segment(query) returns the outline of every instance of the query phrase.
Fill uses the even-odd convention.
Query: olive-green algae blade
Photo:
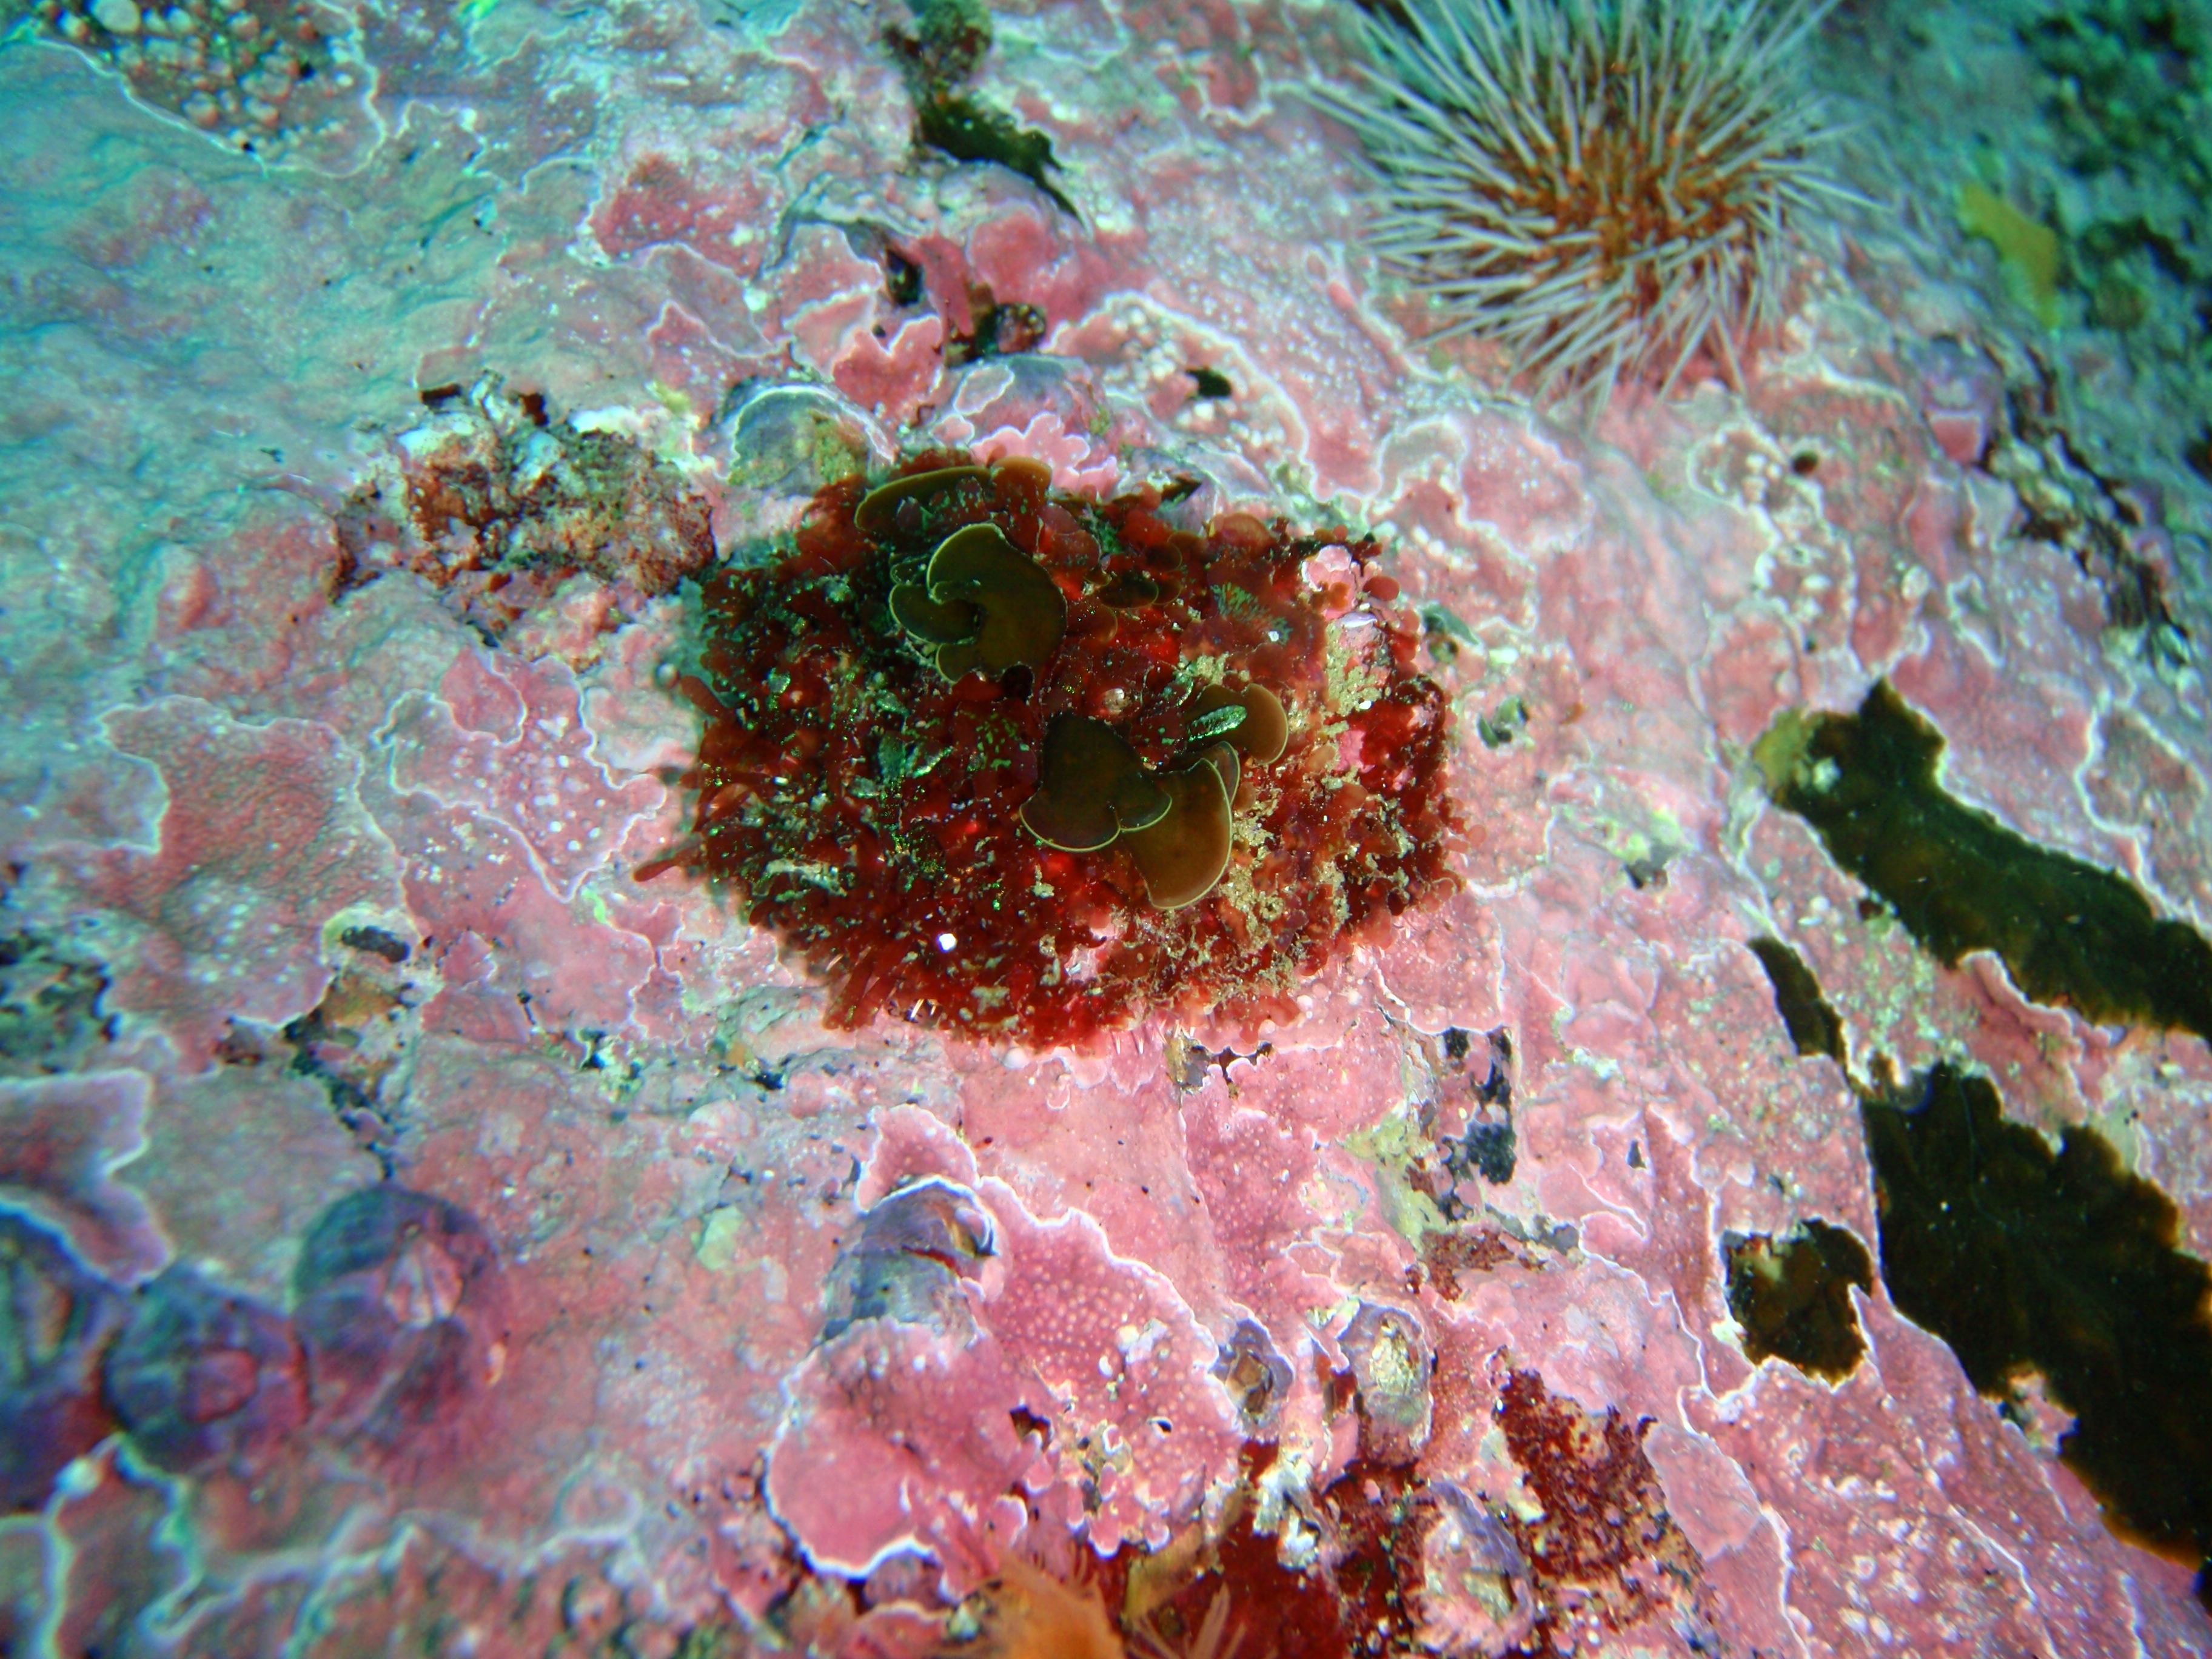
[[[1227,867],[1232,843],[1232,823],[1229,793],[1218,765],[1203,759],[1185,769],[1164,775],[1162,780],[1173,797],[1172,808],[1156,823],[1124,836],[1145,880],[1148,895],[1157,908],[1171,911],[1197,902],[1212,890]]]
[[[896,528],[896,510],[904,501],[913,500],[918,502],[966,480],[987,478],[987,470],[976,465],[942,468],[894,478],[868,492],[856,506],[854,524],[862,535],[878,538],[892,534]]]
[[[905,633],[933,647],[971,643],[981,636],[985,615],[979,606],[957,599],[941,604],[933,599],[918,585],[902,582],[891,588],[887,606],[895,623]]]
[[[1288,743],[1288,714],[1279,698],[1265,687],[1253,683],[1235,692],[1222,684],[1206,686],[1200,690],[1193,703],[1197,712],[1191,722],[1191,736],[1200,742],[1218,736],[1226,737],[1247,759],[1266,765],[1279,758]],[[1212,723],[1228,715],[1231,710],[1237,711],[1232,722],[1218,726]]]
[[[1129,814],[1152,823],[1166,815],[1170,804],[1166,789],[1147,779],[1134,750],[1110,726],[1088,716],[1062,714],[1048,728],[1040,760],[1037,792],[1019,809],[1023,823],[1042,842],[1065,851],[1081,853],[1103,849],[1131,825]]]
[[[1837,863],[1887,902],[1917,941],[1950,967],[1977,948],[1996,951],[2024,994],[2040,1002],[2069,1005],[2091,1020],[2187,1030],[2212,1041],[2212,945],[2185,924],[2159,918],[2142,893],[2117,874],[2036,844],[1945,793],[1936,776],[1944,739],[1885,682],[1878,682],[1856,714],[1784,713],[1753,751],[1773,799],[1811,824]]]
[[[994,523],[979,523],[953,532],[934,552],[927,574],[929,598],[940,606],[963,601],[981,611],[983,621],[974,641],[942,647],[939,657],[939,671],[953,679],[979,665],[994,677],[1019,664],[1036,670],[1048,662],[1066,635],[1066,600],[1048,573],[1014,545]]]

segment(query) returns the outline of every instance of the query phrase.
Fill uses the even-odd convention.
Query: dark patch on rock
[[[988,285],[975,284],[969,292],[972,325],[966,333],[952,332],[944,346],[946,364],[957,367],[983,359],[1036,351],[1048,332],[1048,317],[1039,307],[1023,301],[998,302]]]
[[[1454,1177],[1462,1179],[1472,1172],[1494,1185],[1511,1182],[1517,1163],[1517,1138],[1513,1118],[1513,1045],[1510,1031],[1503,1027],[1481,1035],[1482,1052],[1477,1057],[1470,1034],[1453,1027],[1443,1033],[1443,1046],[1447,1061],[1456,1069],[1467,1069],[1474,1104],[1465,1134],[1443,1147],[1445,1166]]]
[[[1046,177],[1059,169],[1048,137],[1020,127],[1006,115],[959,88],[975,75],[993,43],[989,11],[981,0],[911,0],[915,31],[890,30],[885,39],[897,58],[915,106],[915,143],[961,161],[997,164],[1025,178],[1071,216],[1075,207]]]
[[[1899,1310],[1947,1341],[1978,1390],[2011,1401],[2026,1376],[2040,1374],[2049,1395],[2077,1419],[2059,1442],[2060,1457],[2097,1493],[2115,1530],[2152,1548],[2200,1564],[2200,1595],[2212,1577],[2212,1424],[2205,1380],[2212,1376],[2212,1268],[2178,1250],[2179,1214],[2163,1192],[2126,1170],[2112,1145],[2089,1127],[2068,1127],[2056,1152],[2037,1131],[2004,1119],[1999,1092],[1987,1079],[1942,1065],[1899,1090],[1862,1103],[1880,1213],[1881,1275]]]
[[[394,966],[406,963],[411,952],[405,941],[382,929],[363,926],[347,928],[339,934],[339,941],[349,948],[379,957]]]
[[[1885,682],[1877,683],[1856,714],[1786,713],[1759,742],[1753,755],[1775,801],[1810,823],[1837,863],[1883,898],[1917,941],[1949,968],[1978,948],[1996,951],[2022,992],[2037,1001],[2070,1006],[2091,1020],[2185,1029],[2212,1041],[2212,945],[2182,922],[2159,919],[2143,894],[2119,876],[2034,843],[1945,793],[1936,778],[1943,738]]]
[[[1723,1240],[1727,1258],[1727,1297],[1732,1316],[1744,1328],[1744,1352],[1754,1362],[1775,1357],[1831,1382],[1840,1381],[1856,1369],[1867,1347],[1849,1292],[1851,1286],[1872,1293],[1873,1264],[1865,1246],[1850,1231],[1811,1218],[1789,1233],[1778,1236],[1728,1234]]]
[[[1202,365],[1190,367],[1185,371],[1194,381],[1195,399],[1222,399],[1235,396],[1233,385],[1227,377],[1216,369]]]
[[[1815,976],[1795,951],[1778,939],[1762,936],[1748,942],[1765,970],[1774,992],[1776,1005],[1798,1054],[1825,1054],[1843,1066],[1848,1063],[1840,1019],[1825,999]]]

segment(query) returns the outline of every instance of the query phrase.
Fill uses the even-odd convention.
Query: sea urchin
[[[1457,317],[1443,331],[1495,340],[1510,348],[1540,400],[1564,390],[1610,387],[1668,359],[1667,382],[1707,345],[1739,383],[1738,343],[1779,314],[1790,221],[1821,196],[1849,196],[1821,173],[1817,156],[1833,131],[1797,73],[1798,52],[1833,0],[1400,0],[1374,8],[1361,25],[1372,57],[1363,90],[1326,89],[1324,100],[1357,128],[1374,173],[1372,245],[1413,283]]]

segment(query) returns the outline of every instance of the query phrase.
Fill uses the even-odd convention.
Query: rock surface
[[[1122,1630],[1189,1645],[1218,1584],[1326,1586],[1331,1618],[1366,1619],[1357,1583],[1403,1585],[1391,1630],[1438,1653],[2212,1653],[2185,1547],[2123,1542],[2059,1453],[2068,1413],[2029,1376],[2000,1409],[1881,1287],[1847,1289],[1865,1352],[1838,1381],[1744,1355],[1728,1243],[1821,1222],[1880,1251],[1858,1091],[1948,1061],[1990,1077],[2021,1124],[2094,1127],[2173,1203],[2178,1249],[2212,1256],[2212,1057],[2198,1036],[2103,1025],[2026,999],[1985,952],[1942,967],[1768,797],[1752,748],[1788,710],[1851,710],[1884,678],[1944,735],[1947,788],[2036,842],[2128,877],[2162,916],[2212,932],[2212,711],[2188,643],[2209,639],[2201,483],[2124,513],[2075,469],[2075,531],[2027,474],[2018,342],[1937,244],[1885,212],[1808,240],[1786,325],[1726,384],[1623,391],[1592,428],[1528,410],[1358,252],[1356,156],[1300,88],[1348,70],[1338,20],[1304,2],[1008,5],[969,91],[1049,145],[1062,205],[1013,170],[918,148],[895,4],[413,4],[316,32],[307,7],[218,9],[316,45],[312,97],[199,108],[180,69],[209,9],[49,8],[0,45],[3,664],[17,716],[0,733],[0,1418],[58,1455],[12,1460],[0,1538],[0,1648],[27,1652],[927,1652],[977,1625],[1009,1554],[1104,1591]],[[528,610],[495,629],[416,567],[355,560],[363,497],[441,397],[489,376],[734,559],[758,560],[825,482],[939,445],[1041,461],[1071,491],[1195,481],[1180,510],[1371,527],[1452,708],[1456,885],[1298,987],[1296,1015],[1254,1031],[1146,1022],[1079,1054],[965,1042],[896,1019],[828,1030],[823,994],[708,886],[631,875],[680,835],[698,716],[671,688],[688,644],[685,600],[561,556],[588,518],[537,526]],[[1754,939],[1793,950],[1832,1008],[1846,1062],[1793,1047]],[[2115,570],[2154,573],[2168,622],[2116,610]],[[1218,1626],[1268,1652],[1267,1604],[1231,1599]],[[945,1198],[927,1224],[877,1220],[917,1182]],[[567,484],[525,497],[553,515],[606,510]]]

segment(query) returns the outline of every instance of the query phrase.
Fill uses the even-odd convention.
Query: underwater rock
[[[106,1393],[138,1453],[157,1467],[176,1474],[194,1474],[222,1462],[249,1468],[301,1425],[307,1415],[304,1358],[289,1323],[280,1312],[213,1283],[191,1267],[179,1263],[139,1290],[127,1328],[106,1358]]]
[[[307,1355],[313,1426],[377,1458],[410,1462],[450,1443],[466,1407],[503,1374],[507,1353],[506,1301],[495,1248],[474,1218],[444,1200],[385,1183],[349,1194],[324,1212],[302,1245],[294,1277],[294,1322]]]

